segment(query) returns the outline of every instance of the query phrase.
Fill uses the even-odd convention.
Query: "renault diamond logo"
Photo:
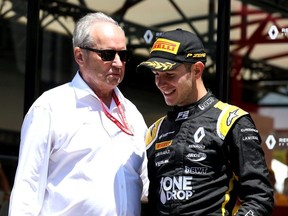
[[[272,25],[269,30],[268,32],[269,36],[272,40],[275,40],[277,37],[279,33],[279,32],[276,26],[274,25]]]
[[[151,30],[147,30],[144,35],[144,39],[147,44],[150,44],[153,38],[153,34]]]
[[[273,135],[269,135],[266,140],[266,142],[265,142],[269,150],[270,148],[270,150],[273,149],[276,143],[276,141]]]

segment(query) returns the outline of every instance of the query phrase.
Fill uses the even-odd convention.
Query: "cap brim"
[[[179,66],[181,63],[173,61],[168,59],[158,58],[151,58],[141,63],[137,66],[137,71],[140,72],[145,71],[147,68],[154,71],[159,71],[163,72],[172,70]]]

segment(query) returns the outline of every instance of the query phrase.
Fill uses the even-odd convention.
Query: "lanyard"
[[[120,102],[117,96],[113,90],[112,96],[116,104],[120,114],[120,117],[123,122],[123,124],[120,122],[106,110],[105,106],[102,100],[99,97],[100,103],[101,101],[102,108],[106,116],[114,123],[124,132],[129,135],[133,136],[133,134],[130,130],[128,126],[128,123],[124,112]]]

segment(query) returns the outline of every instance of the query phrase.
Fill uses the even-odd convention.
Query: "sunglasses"
[[[101,58],[104,61],[113,61],[115,58],[116,52],[119,56],[121,61],[127,61],[129,56],[129,51],[127,50],[118,50],[120,51],[112,50],[98,50],[93,48],[87,47],[81,47],[79,48],[83,49],[97,53]]]

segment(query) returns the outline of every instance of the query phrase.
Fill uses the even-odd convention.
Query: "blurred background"
[[[51,88],[70,81],[76,72],[77,68],[73,57],[72,40],[72,32],[76,21],[86,13],[100,11],[110,15],[119,22],[126,32],[128,49],[132,51],[132,58],[127,63],[125,78],[119,87],[127,98],[134,102],[143,115],[148,126],[160,117],[169,109],[154,84],[153,73],[141,74],[136,73],[136,66],[148,56],[151,46],[159,34],[164,31],[180,28],[193,32],[199,36],[203,43],[208,54],[208,60],[204,74],[204,79],[208,87],[216,96],[225,101],[236,105],[250,112],[260,132],[263,141],[262,146],[265,152],[267,165],[270,169],[275,192],[276,206],[274,215],[287,215],[288,195],[288,80],[288,1],[284,0],[167,0],[48,0],[0,0],[0,96],[1,100],[0,113],[0,161],[10,187],[12,187],[18,158],[20,138],[20,131],[23,118],[32,103],[42,92]],[[0,206],[3,201],[3,193],[2,178],[0,175]]]

